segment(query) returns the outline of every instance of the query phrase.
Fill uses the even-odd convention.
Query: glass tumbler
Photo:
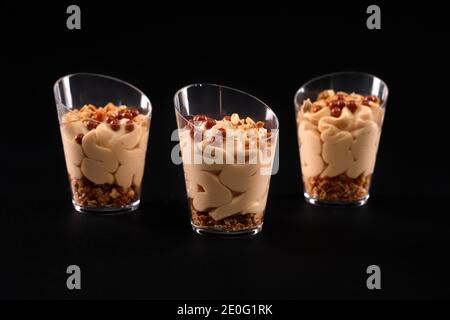
[[[175,95],[174,100],[178,131],[192,227],[198,233],[204,233],[224,235],[250,235],[258,233],[262,228],[271,175],[275,173],[278,167],[278,159],[276,155],[276,148],[279,124],[277,116],[265,103],[247,93],[228,87],[211,84],[193,84],[180,89]]]
[[[307,82],[297,91],[294,99],[304,192],[305,199],[312,204],[344,206],[355,206],[365,204],[369,197],[369,190],[376,159],[388,95],[388,87],[382,80],[370,74],[355,72],[339,72],[318,77]]]
[[[64,76],[55,82],[54,91],[66,163],[72,194],[72,201],[76,210],[80,212],[114,213],[130,211],[137,209],[140,202],[140,198],[152,109],[151,103],[144,93],[130,84],[116,78],[97,74],[79,73]]]

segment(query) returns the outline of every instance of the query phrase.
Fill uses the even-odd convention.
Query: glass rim
[[[298,107],[296,99],[300,91],[300,90],[314,82],[325,78],[329,78],[334,76],[345,75],[353,74],[356,75],[366,76],[370,78],[376,79],[381,82],[386,89],[386,97],[380,106],[380,107],[384,108],[389,96],[389,88],[385,82],[380,78],[372,74],[366,72],[356,71],[336,71],[338,72],[333,72],[317,76],[309,80],[302,84],[296,92],[294,96],[294,104],[296,108],[297,111]]]
[[[90,76],[94,78],[96,77],[110,80],[123,84],[128,87],[136,91],[146,98],[148,100],[149,104],[149,109],[147,114],[150,115],[152,114],[152,109],[153,109],[151,101],[149,98],[142,90],[128,82],[115,77],[98,73],[80,72],[76,72],[78,73],[73,73],[62,76],[56,80],[53,86],[53,90],[55,94],[57,89],[57,85],[65,79],[69,79],[76,76]],[[59,99],[59,95],[55,95],[55,98],[58,97],[57,102],[63,105],[65,109],[69,108]]]
[[[241,90],[231,87],[223,85],[212,83],[206,83],[198,82],[200,83],[195,83],[184,86],[175,92],[173,100],[175,109],[185,121],[188,121],[180,111],[178,105],[177,107],[176,99],[177,97],[181,92],[193,87],[202,87],[200,86],[211,87],[222,88],[242,94],[251,98],[255,100],[260,103],[273,114],[276,121],[275,122],[276,125],[275,128],[277,131],[279,128],[279,121],[278,117],[271,107],[266,103],[260,99],[253,95]]]

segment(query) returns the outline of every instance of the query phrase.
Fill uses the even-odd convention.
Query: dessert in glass
[[[192,227],[198,233],[205,233],[225,235],[249,235],[258,233],[262,228],[271,175],[276,171],[278,164],[276,154],[278,127],[278,119],[275,114],[265,103],[246,93],[229,87],[207,84],[193,84],[180,89],[175,95],[174,100],[185,180]]]
[[[362,205],[366,203],[369,197],[369,190],[374,170],[388,93],[388,88],[382,80],[369,74],[354,72],[343,72],[325,75],[314,79],[301,86],[295,96],[297,127],[305,199],[310,203],[326,205]]]
[[[66,163],[72,194],[72,201],[76,211],[85,212],[112,213],[132,211],[139,207],[152,108],[150,101],[142,91],[123,81],[108,76],[84,73],[79,73],[62,77],[54,84],[54,91]]]

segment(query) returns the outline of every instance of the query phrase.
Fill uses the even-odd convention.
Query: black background
[[[0,90],[2,101],[1,143],[0,298],[46,298],[261,299],[334,298],[449,298],[448,257],[450,219],[446,203],[449,197],[448,138],[447,62],[445,9],[427,1],[427,7],[399,2],[395,6],[382,3],[382,30],[369,31],[366,27],[366,9],[369,3],[297,3],[248,4],[227,2],[145,4],[141,2],[93,3],[78,2],[82,12],[82,30],[67,31],[65,10],[70,3],[1,3],[0,57],[3,82]],[[172,99],[176,89],[194,82],[220,83],[249,92],[269,104],[280,119],[280,170],[272,179],[263,232],[254,238],[226,239],[198,236],[190,229],[182,168],[170,163],[171,131],[176,128]],[[78,214],[72,209],[52,88],[58,77],[75,72],[91,72],[112,75],[136,85],[148,95],[154,108],[148,149],[142,206],[136,214],[111,217]],[[312,207],[303,201],[293,102],[294,93],[306,81],[321,74],[346,70],[364,71],[377,75],[389,85],[390,93],[370,201],[365,207],[352,209],[329,209]],[[372,264],[380,265],[382,272],[382,291],[369,291],[366,287],[366,267]],[[66,266],[76,264],[82,268],[82,291],[66,290]]]

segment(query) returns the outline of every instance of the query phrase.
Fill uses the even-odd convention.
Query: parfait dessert
[[[57,109],[66,165],[70,183],[73,205],[77,211],[86,212],[108,213],[132,211],[138,208],[140,201],[141,189],[144,172],[145,160],[152,108],[149,99],[137,88],[121,80],[104,75],[84,73],[79,73],[61,77],[54,85],[55,100]]]
[[[273,172],[277,138],[278,120],[271,110],[256,98],[231,88],[213,85],[194,85],[181,90],[175,100],[177,121],[179,130],[180,144],[192,228],[197,232],[234,235],[255,234],[261,230],[268,196],[270,179]],[[232,106],[239,105],[239,112],[227,112]],[[210,113],[194,113],[199,108]]]
[[[384,110],[381,106],[382,102],[376,95],[365,95],[353,92],[334,91],[330,88],[319,93],[315,99],[305,99],[298,108],[297,115],[298,135],[300,150],[301,165],[305,196],[311,202],[317,202],[325,204],[363,204],[369,196],[369,187],[374,170],[384,114]]]
[[[236,113],[219,120],[213,119],[203,115],[198,115],[191,117],[180,132],[180,139],[186,185],[192,217],[192,222],[195,227],[224,231],[240,231],[257,228],[262,225],[269,187],[272,159],[272,139],[271,132],[264,128],[264,122],[254,120],[248,117],[241,119]],[[196,157],[201,158],[201,163],[195,163]]]
[[[139,198],[140,188],[143,176],[149,128],[149,118],[139,113],[138,109],[125,106],[119,106],[109,103],[103,107],[97,107],[91,104],[70,111],[63,116],[60,125],[66,163],[72,190],[74,205],[86,208],[120,208],[128,206],[136,202]]]

